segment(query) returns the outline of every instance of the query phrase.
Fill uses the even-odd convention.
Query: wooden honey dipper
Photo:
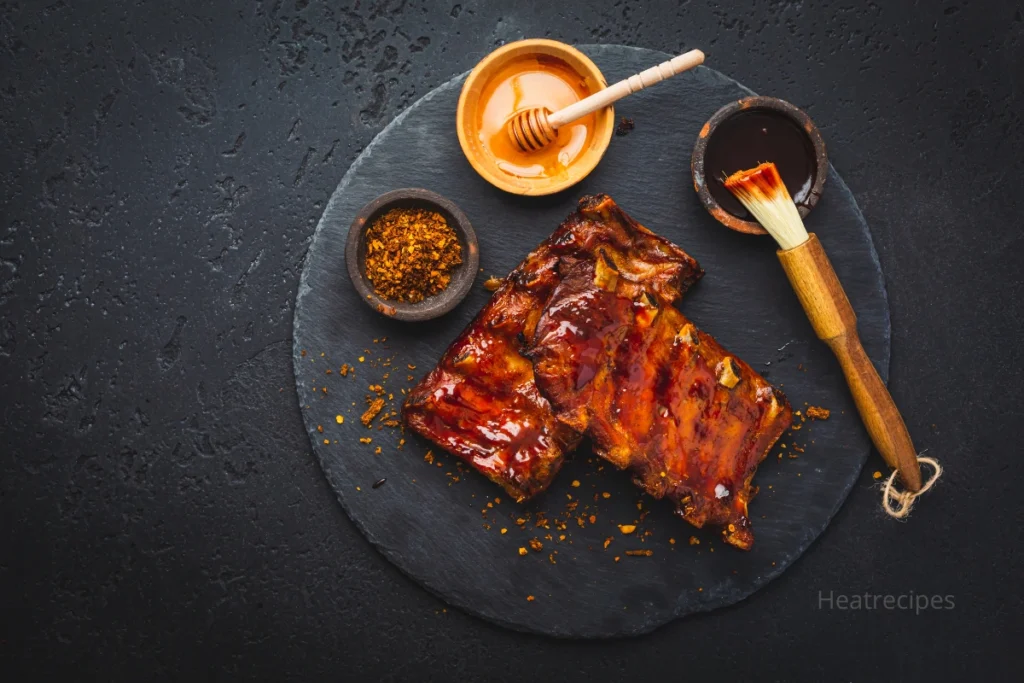
[[[507,124],[509,135],[514,145],[524,152],[536,151],[553,142],[558,129],[638,91],[702,64],[705,57],[703,51],[694,49],[618,82],[556,112],[552,112],[544,107],[533,108],[515,113]]]

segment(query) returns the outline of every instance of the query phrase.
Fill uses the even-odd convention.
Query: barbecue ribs
[[[502,487],[519,502],[545,490],[559,470],[566,453],[572,450],[581,438],[577,430],[555,418],[549,403],[536,388],[532,363],[520,354],[525,343],[533,338],[536,324],[554,289],[573,267],[585,262],[606,282],[617,282],[620,289],[637,296],[644,294],[667,306],[703,275],[698,263],[678,247],[635,222],[606,195],[581,198],[577,209],[545,240],[504,280],[489,302],[446,351],[437,366],[410,392],[403,406],[404,421],[414,431],[467,462]]]
[[[676,504],[678,514],[697,527],[709,524],[722,526],[724,540],[738,548],[749,549],[753,541],[746,505],[754,492],[750,484],[757,466],[793,419],[788,400],[745,363],[731,355],[672,306],[627,282],[602,276],[600,262],[577,263],[555,289],[535,329],[534,343],[527,353],[533,360],[537,385],[552,404],[558,419],[575,431],[589,435],[597,453],[620,468],[630,470],[637,485],[656,498],[667,497]]]

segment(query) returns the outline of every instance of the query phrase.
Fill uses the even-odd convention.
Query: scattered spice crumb
[[[616,128],[616,136],[625,136],[635,129],[635,124],[632,118],[623,117]]]
[[[520,556],[526,556],[528,552],[526,548],[524,547],[519,547],[518,552]]]
[[[432,452],[433,451],[429,451],[425,454],[424,459],[428,464],[433,464],[434,460],[434,456]]]
[[[608,499],[612,496],[611,495],[609,492],[602,492],[602,494],[601,494],[603,498]]]
[[[830,410],[816,406],[808,406],[806,413],[809,418],[816,419],[827,420],[830,416]]]
[[[336,423],[339,424],[343,424],[344,422],[344,416],[339,414],[337,415],[336,416]]]
[[[304,349],[300,351],[301,358],[302,357],[306,357],[307,353]]]
[[[358,359],[359,362],[362,363],[365,361],[365,357],[364,356],[360,356]]]
[[[330,443],[329,439],[324,439],[323,443],[326,445],[329,445]]]
[[[872,475],[873,479],[878,480],[882,478],[882,473],[879,471],[875,471]]]
[[[588,521],[592,524],[596,523],[597,518],[596,517],[595,515],[590,515],[588,519]]]
[[[571,484],[573,486],[571,487],[577,488],[581,485],[579,480],[573,480]]]
[[[347,363],[342,365],[339,369],[339,374],[344,377],[348,375],[352,369]]]
[[[381,446],[377,446],[374,451],[376,455],[380,455],[382,452],[382,448]]]
[[[626,535],[631,534],[636,530],[636,526],[631,524],[623,525],[619,524],[618,527],[621,533]]]
[[[507,532],[507,528],[504,528],[504,527],[500,529],[500,533],[504,536]]]
[[[502,281],[498,278],[492,275],[488,279],[484,281],[483,285],[485,289],[492,292],[496,291],[501,285]]]
[[[530,539],[528,543],[531,549],[535,552],[539,552],[543,549],[543,545],[539,539],[535,538]]]
[[[369,437],[362,437],[359,439],[360,443],[367,444],[371,443],[373,438]]]
[[[527,599],[528,602],[533,602],[535,599],[536,598],[532,595],[528,595],[526,599]]]
[[[603,545],[606,550],[613,540],[613,537],[607,537],[604,542]]]
[[[674,538],[670,538],[669,541],[670,545],[675,545],[676,542]]]
[[[357,486],[355,487],[357,491],[361,491],[361,487]]]
[[[318,433],[323,433],[323,429],[322,425],[318,425],[317,428]]]
[[[689,539],[689,544],[692,546],[701,544],[700,543],[700,539],[695,536],[691,536]]]
[[[619,556],[615,556],[614,558],[614,562],[618,563],[620,561],[620,557]]]
[[[638,549],[634,550],[625,550],[627,556],[642,556],[649,557],[653,555],[653,550],[649,549]]]

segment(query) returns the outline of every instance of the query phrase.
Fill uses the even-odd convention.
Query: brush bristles
[[[797,209],[773,162],[761,164],[755,168],[736,172],[725,180],[725,187],[731,191],[757,220],[775,239],[783,250],[787,250],[803,244],[808,238],[808,234]]]

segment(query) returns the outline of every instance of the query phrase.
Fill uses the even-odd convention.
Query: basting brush
[[[862,419],[875,446],[889,465],[898,471],[906,487],[913,492],[919,491],[922,483],[917,455],[903,420],[889,393],[863,348],[856,329],[856,316],[825,252],[815,234],[808,233],[774,163],[763,163],[755,168],[734,173],[725,180],[725,185],[741,202],[779,244],[778,257],[818,337],[829,346],[839,361]]]

